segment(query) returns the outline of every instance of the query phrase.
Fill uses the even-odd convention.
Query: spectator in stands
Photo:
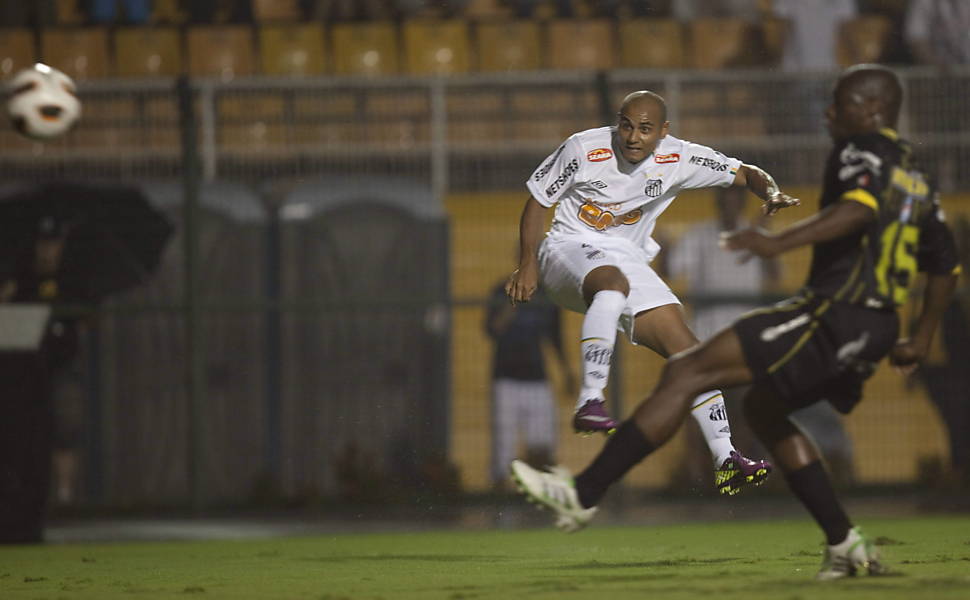
[[[598,17],[616,17],[626,10],[631,16],[640,17],[657,16],[656,0],[591,0],[589,4],[592,15]],[[522,18],[531,18],[535,16],[536,9],[544,0],[507,0],[514,10],[517,17]],[[573,18],[578,16],[574,0],[554,0],[555,14],[557,18]]]
[[[680,0],[673,2],[671,8],[673,17],[683,22],[688,22],[700,18],[737,18],[752,22],[758,22],[762,16],[762,3],[758,0]]]
[[[813,72],[835,72],[839,67],[836,51],[839,34],[842,24],[858,15],[855,0],[775,0],[773,4],[773,15],[782,21],[783,35],[782,69],[790,73]],[[827,79],[814,79],[802,79],[787,88],[792,95],[789,106],[801,109],[801,118],[792,119],[791,111],[786,112],[780,133],[815,133],[824,126],[823,114],[828,98],[825,87],[829,84]]]
[[[190,22],[207,24],[234,23],[249,23],[253,20],[252,15],[251,4],[249,0],[192,0],[183,2],[183,9],[188,13]]]
[[[405,19],[417,17],[427,13],[434,14],[448,18],[456,18],[462,15],[470,0],[392,0],[391,4],[393,5],[398,17]]]
[[[919,63],[941,67],[956,65],[970,64],[970,3],[965,0],[912,0],[905,20],[905,38],[913,56]]]
[[[950,472],[949,481],[955,484],[970,487],[970,375],[966,367],[966,357],[970,355],[970,282],[965,275],[960,280],[960,286],[943,315],[941,327],[942,357],[931,356],[915,373],[915,379],[923,384],[938,410],[948,432],[950,455]],[[970,267],[970,219],[962,215],[954,224],[954,234],[964,274]]]
[[[87,12],[91,21],[98,24],[111,24],[123,19],[126,23],[143,24],[148,22],[151,12],[150,0],[88,0]],[[119,3],[122,8],[119,15]]]

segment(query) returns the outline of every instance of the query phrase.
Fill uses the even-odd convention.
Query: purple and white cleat
[[[573,428],[575,432],[585,434],[602,433],[606,435],[610,435],[615,432],[618,422],[608,415],[604,401],[600,399],[591,399],[586,401],[582,407],[575,414],[573,420]]]
[[[745,457],[736,451],[731,451],[729,458],[724,461],[720,467],[715,470],[715,484],[721,494],[734,495],[740,492],[742,487],[748,485],[760,486],[767,479],[772,470],[772,465],[766,460],[752,460]]]

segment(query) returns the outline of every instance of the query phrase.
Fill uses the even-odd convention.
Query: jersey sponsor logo
[[[598,189],[604,189],[608,187],[608,185],[604,182],[600,180],[595,180],[590,182],[591,183],[589,184]]]
[[[610,227],[624,225],[631,225],[636,223],[642,218],[642,210],[638,208],[628,212],[618,217],[612,212],[605,210],[601,207],[589,202],[585,202],[579,209],[577,217],[584,223],[598,231],[602,231]]]
[[[706,157],[694,155],[688,160],[689,164],[708,168],[716,172],[722,172],[726,171],[728,167],[728,163]]]
[[[611,150],[607,148],[597,148],[587,153],[587,159],[591,162],[601,162],[609,159],[613,157],[613,154]]]
[[[546,188],[545,192],[548,198],[554,196],[573,175],[578,171],[579,167],[578,161],[576,159],[572,159],[565,167],[558,177],[552,182],[550,186]]]
[[[546,176],[553,167],[556,161],[564,150],[565,148],[565,143],[559,147],[546,164],[541,167],[534,175],[534,181],[539,181]]]
[[[659,179],[648,179],[645,185],[644,193],[647,197],[654,198],[658,197],[662,194],[663,188],[663,182]]]
[[[659,164],[674,163],[679,162],[680,158],[679,153],[670,153],[672,154],[655,155],[655,162]]]
[[[800,327],[808,323],[811,319],[810,315],[804,313],[784,323],[764,329],[760,335],[761,340],[767,342],[772,342],[782,335]]]
[[[863,172],[868,171],[877,176],[881,174],[882,159],[872,152],[858,149],[851,141],[840,153],[839,159],[843,166],[839,171],[838,177],[841,181],[845,181]]]

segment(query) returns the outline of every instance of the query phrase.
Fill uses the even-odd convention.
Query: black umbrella
[[[163,251],[173,232],[172,223],[150,205],[142,191],[132,187],[70,183],[51,183],[18,190],[0,201],[0,278],[14,274],[32,255],[34,243],[40,235],[65,235],[66,239],[57,279],[63,290],[72,292],[62,300],[97,302],[109,295],[123,291],[144,282],[157,267]]]

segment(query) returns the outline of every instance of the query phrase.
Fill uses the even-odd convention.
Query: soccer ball
[[[72,79],[63,72],[42,63],[37,63],[31,67],[20,71],[13,78],[8,85],[9,94],[7,104],[8,114],[16,130],[27,137],[44,140],[54,138],[63,134],[72,128],[81,116],[81,104],[76,95],[76,87]]]

